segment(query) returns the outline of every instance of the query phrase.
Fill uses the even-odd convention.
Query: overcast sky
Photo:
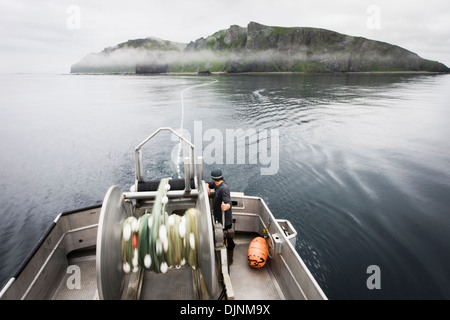
[[[273,26],[300,27],[319,27],[350,35],[388,42],[412,51],[427,59],[436,60],[450,66],[450,1],[440,0],[415,1],[339,0],[168,0],[160,1],[142,0],[0,0],[0,73],[29,72],[68,73],[71,65],[92,52],[99,52],[106,48],[128,40],[152,36],[168,40],[186,43],[211,34],[234,24],[245,26],[251,21]]]

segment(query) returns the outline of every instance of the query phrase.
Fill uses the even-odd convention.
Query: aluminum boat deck
[[[240,234],[236,234],[234,260],[230,267],[230,276],[236,300],[282,300],[286,299],[281,288],[273,274],[270,259],[264,268],[256,269],[249,267],[247,259],[247,249],[251,241],[257,234]],[[54,300],[98,300],[98,295],[96,283],[96,273],[95,250],[87,250],[83,253],[69,256],[67,262],[68,267],[60,270],[61,279],[55,291],[49,299]],[[144,300],[197,300],[195,284],[193,273],[196,271],[189,267],[184,267],[180,269],[171,269],[165,274],[156,274],[147,270],[144,274],[144,279],[139,299]],[[71,280],[72,274],[69,266],[78,266],[81,275],[80,290],[69,286],[74,283]]]
[[[267,300],[328,299],[295,249],[297,233],[289,221],[275,218],[263,200],[258,197],[247,196],[242,193],[231,192],[233,207],[233,225],[235,246],[233,263],[229,267],[225,244],[225,233],[221,223],[214,221],[211,212],[211,200],[208,195],[203,177],[202,159],[193,160],[193,144],[185,141],[191,148],[191,158],[185,158],[184,180],[174,181],[168,178],[154,181],[144,181],[141,147],[161,130],[168,130],[177,135],[171,128],[161,128],[135,148],[135,185],[127,192],[123,192],[115,185],[109,189],[101,205],[76,210],[58,215],[30,254],[0,292],[0,299],[69,300],[121,299],[128,300]],[[125,263],[123,222],[128,218],[138,218],[149,212],[160,212],[162,192],[164,192],[164,214],[168,217],[175,215],[183,216],[190,210],[197,212],[189,236],[197,238],[195,246],[191,244],[189,254],[195,257],[194,265],[173,266],[165,273],[136,264],[133,272],[127,273],[123,267]],[[253,269],[247,261],[247,252],[250,242],[257,236],[265,236],[269,258],[263,268]],[[149,233],[152,237],[162,233],[154,230]]]

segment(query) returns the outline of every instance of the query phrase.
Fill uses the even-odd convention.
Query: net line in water
[[[219,81],[216,78],[215,80],[205,83],[203,83],[191,86],[182,90],[181,91],[180,96],[181,94],[181,112],[180,131],[180,135],[181,137],[183,133],[184,117],[184,108],[185,110],[184,103],[184,93],[189,90],[194,88],[198,88],[198,87],[210,85]],[[182,178],[181,175],[181,168],[180,170],[182,144],[182,140],[180,137],[179,142],[179,146],[177,160],[177,170],[178,178]]]

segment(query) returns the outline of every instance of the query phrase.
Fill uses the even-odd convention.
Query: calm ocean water
[[[109,187],[116,183],[126,192],[134,182],[134,147],[160,126],[179,129],[181,120],[180,90],[216,79],[217,83],[186,91],[183,127],[194,136],[195,130],[225,134],[229,129],[279,130],[278,171],[272,175],[261,175],[262,164],[249,156],[244,163],[226,158],[226,146],[212,154],[218,163],[205,164],[205,177],[213,167],[221,167],[232,190],[263,198],[277,218],[289,219],[298,232],[297,250],[330,299],[450,299],[450,75],[398,74],[252,75],[202,77],[194,76],[75,75],[3,74],[0,78],[0,204],[0,287],[4,285],[58,213],[100,203]],[[146,152],[149,163],[145,173],[150,177],[174,176],[176,168],[170,157],[176,143],[167,140],[156,141]],[[368,266],[379,266],[381,289],[368,289]],[[204,152],[213,141],[202,135],[200,143]]]

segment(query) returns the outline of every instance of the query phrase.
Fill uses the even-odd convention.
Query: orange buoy
[[[263,237],[259,236],[252,240],[248,248],[248,261],[250,266],[257,269],[262,268],[266,263],[268,256],[268,251],[266,241]]]

